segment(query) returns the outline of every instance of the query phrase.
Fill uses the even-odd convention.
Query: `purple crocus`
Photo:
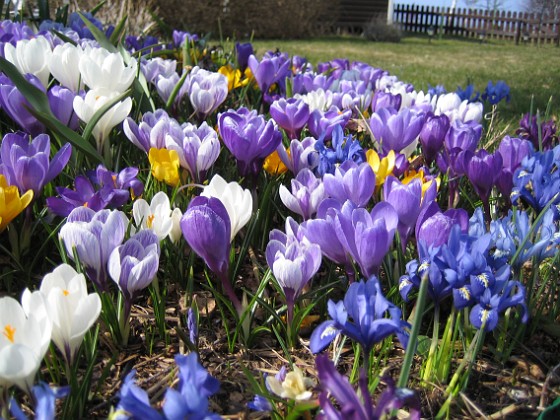
[[[308,126],[310,132],[314,137],[319,139],[330,140],[333,135],[333,132],[339,127],[345,128],[352,114],[351,110],[347,110],[341,111],[335,107],[325,112],[319,110],[315,110],[309,115]]]
[[[64,217],[68,216],[73,210],[82,206],[90,209],[94,211],[98,211],[108,206],[108,197],[104,195],[100,191],[95,188],[90,179],[82,175],[75,177],[74,186],[74,190],[64,187],[55,187],[58,197],[48,197],[46,201],[48,207],[51,212],[59,216]]]
[[[508,136],[505,136],[500,143],[497,152],[501,155],[503,164],[496,182],[496,186],[503,196],[509,199],[513,186],[513,175],[525,157],[533,153],[533,147],[530,141]]]
[[[51,110],[56,118],[72,130],[77,130],[79,126],[79,119],[73,108],[73,102],[76,95],[73,91],[59,85],[55,85],[47,92],[47,96]]]
[[[408,108],[405,108],[398,111],[392,108],[382,108],[371,116],[370,123],[370,127],[375,138],[381,145],[383,153],[388,153],[391,149],[397,153],[411,145],[418,136],[424,124],[425,119],[424,114],[415,112]]]
[[[444,114],[438,116],[432,115],[428,115],[420,133],[419,139],[422,146],[422,149],[427,165],[434,161],[438,153],[443,146],[445,138],[450,126],[450,119]]]
[[[84,268],[88,277],[97,287],[101,291],[107,290],[107,263],[111,254],[123,241],[128,224],[128,220],[123,212],[116,210],[101,210],[97,212],[89,208],[81,206],[75,209],[69,214],[66,222],[60,231],[60,237],[64,244],[69,258],[74,259],[75,252]]]
[[[244,72],[248,64],[248,60],[250,56],[254,54],[253,47],[251,43],[242,43],[236,42],[235,47],[235,54],[238,66],[241,71]]]
[[[290,74],[290,61],[288,55],[285,53],[266,53],[260,62],[252,53],[248,58],[248,65],[263,95],[266,94],[274,83],[284,83],[285,78]]]
[[[150,285],[157,273],[159,266],[160,251],[159,240],[157,236],[152,230],[147,229],[139,232],[134,235],[123,244],[115,248],[110,255],[107,263],[109,275],[118,286],[124,299],[124,318],[128,319],[133,302],[140,292]]]
[[[452,227],[457,223],[460,227],[462,232],[468,231],[468,223],[469,219],[468,214],[465,209],[448,209],[443,213],[436,201],[433,201],[427,204],[418,216],[415,231],[415,235],[418,242],[423,241],[427,247],[438,247],[447,241]],[[420,255],[421,259],[428,256]]]
[[[88,174],[90,179],[99,186],[100,192],[107,202],[109,207],[117,208],[122,206],[130,200],[141,196],[144,191],[144,185],[137,177],[139,169],[135,167],[127,167],[116,173],[107,169],[104,165],[99,165],[94,173]]]
[[[163,76],[164,78],[168,78],[175,73],[177,68],[177,64],[176,60],[166,59],[159,57],[154,57],[149,59],[143,58],[141,59],[140,64],[141,71],[144,76],[148,82],[155,84],[158,77]]]
[[[388,92],[376,91],[373,97],[371,105],[371,110],[375,113],[383,108],[392,108],[398,111],[401,107],[402,99],[402,95],[398,94],[394,95]]]
[[[303,232],[298,224],[290,216],[286,220],[286,233],[276,229],[272,230],[269,236],[270,240],[265,251],[267,262],[284,293],[287,305],[288,325],[292,322],[293,308],[296,300],[299,296],[302,290],[319,269],[322,260],[320,247],[316,244],[309,243],[303,239]]]
[[[167,150],[175,150],[178,154],[181,167],[187,169],[193,182],[200,184],[206,180],[206,174],[208,170],[215,162],[219,155],[221,146],[216,131],[205,122],[198,127],[190,123],[186,123],[182,125],[183,135],[179,137],[175,137],[170,135],[165,136],[166,146]]]
[[[225,291],[239,313],[242,309],[241,304],[234,291],[229,278],[229,258],[231,246],[230,238],[231,222],[225,206],[218,198],[212,197],[197,196],[190,202],[187,210],[181,219],[180,226],[184,237],[191,248],[196,254],[203,258],[206,264],[219,278]]]
[[[357,207],[366,207],[372,196],[376,185],[374,172],[370,165],[366,162],[359,164],[348,160],[335,168],[334,174],[326,173],[323,177],[326,194],[342,203],[348,200],[352,201]]]
[[[522,138],[531,141],[536,151],[537,150],[545,151],[553,148],[557,140],[557,129],[554,120],[544,121],[538,121],[537,115],[532,115],[529,113],[523,115],[522,119],[520,121],[520,127],[515,132]]]
[[[341,332],[359,343],[363,347],[366,359],[374,345],[392,334],[397,334],[405,348],[407,339],[403,329],[409,325],[402,318],[401,310],[384,297],[377,277],[372,276],[366,281],[360,281],[350,285],[343,300],[337,303],[329,299],[328,306],[328,314],[333,319],[325,321],[314,330],[310,339],[310,348],[313,353],[317,353],[321,351],[331,343]]]
[[[43,124],[38,121],[27,109],[32,107],[24,96],[7,76],[0,75],[0,106],[13,121],[24,131],[34,136],[38,135],[45,132],[45,128]],[[38,78],[30,73],[23,76],[34,86],[45,93],[45,89]]]
[[[22,132],[5,134],[0,147],[0,173],[4,174],[9,185],[16,185],[21,193],[30,189],[34,191],[34,197],[39,197],[45,185],[51,181],[63,170],[70,158],[72,150],[70,143],[64,144],[51,160],[50,155],[50,137],[46,134],[41,134],[34,138]]]
[[[383,259],[389,250],[398,224],[398,216],[396,211],[389,203],[381,202],[375,205],[371,212],[363,208],[357,208],[348,200],[342,207],[340,211],[336,211],[335,222],[335,231],[338,238],[360,268],[362,275],[368,277],[377,273]]]
[[[291,141],[289,149],[289,154],[282,143],[280,143],[276,150],[281,160],[292,173],[293,175],[297,175],[302,169],[307,168],[313,170],[317,167],[319,161],[319,157],[315,147],[316,139],[312,137],[307,137],[301,141],[295,139]]]
[[[315,176],[311,170],[304,168],[298,174],[295,178],[291,180],[291,192],[282,184],[279,189],[279,194],[282,201],[287,208],[303,217],[304,220],[310,219],[315,214],[320,203],[326,196],[323,181]]]
[[[387,385],[386,389],[380,396],[377,405],[375,406],[368,387],[368,381],[366,373],[362,371],[358,380],[358,391],[354,390],[347,377],[340,374],[327,355],[317,355],[316,362],[317,372],[322,391],[319,397],[319,404],[322,409],[317,418],[321,420],[344,420],[350,418],[354,420],[367,420],[380,419],[390,415],[394,411],[408,405],[410,412],[409,419],[420,420],[420,402],[418,397],[412,390],[396,388],[391,378],[382,378]],[[338,404],[338,410],[330,400],[330,397],[334,398]]]
[[[228,93],[228,82],[227,77],[219,73],[206,70],[195,66],[190,72],[187,77],[183,87],[187,90],[191,104],[199,120],[202,121],[222,104],[226,98]]]
[[[258,115],[256,110],[251,111],[243,107],[236,111],[232,110],[219,114],[218,119],[218,125],[219,133],[228,149],[235,157],[237,161],[239,171],[242,176],[252,175],[256,176],[261,169],[264,159],[273,152],[274,152],[281,142],[282,135],[272,120],[267,122],[262,115]]]
[[[127,117],[123,123],[123,130],[127,138],[136,146],[148,154],[150,148],[163,149],[169,141],[168,136],[177,143],[183,138],[183,133],[181,125],[173,118],[170,117],[164,109],[159,109],[154,112],[146,112],[142,117],[142,119],[138,125],[133,118]]]
[[[281,98],[272,103],[269,110],[272,118],[276,121],[278,125],[286,131],[290,139],[299,139],[301,130],[308,121],[310,112],[308,104],[301,99],[290,98],[290,99]]]

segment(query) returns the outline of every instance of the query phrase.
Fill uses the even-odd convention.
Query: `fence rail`
[[[481,39],[502,39],[514,41],[518,43],[522,42],[539,43],[553,43],[559,46],[560,40],[560,13],[551,15],[536,13],[501,11],[494,11],[470,9],[436,7],[412,5],[400,5],[396,4],[393,11],[393,20],[403,31],[410,32],[433,34],[447,34]]]

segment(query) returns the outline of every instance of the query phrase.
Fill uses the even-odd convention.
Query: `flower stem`
[[[414,321],[407,346],[402,368],[397,386],[399,388],[406,388],[410,373],[413,358],[416,351],[418,337],[422,320],[428,288],[429,280],[429,272],[428,269],[422,277],[416,305],[416,311]]]
[[[439,326],[440,306],[436,303],[435,305],[433,330],[432,339],[427,360],[426,363],[424,372],[422,378],[424,382],[428,381],[432,379],[434,375],[432,373],[435,363],[435,357],[439,339]]]

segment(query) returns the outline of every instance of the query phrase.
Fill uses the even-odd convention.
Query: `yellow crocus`
[[[376,188],[380,187],[384,183],[387,176],[391,175],[394,169],[395,165],[396,156],[393,150],[390,150],[388,154],[381,159],[376,151],[372,149],[366,150],[366,158],[368,163],[372,168],[375,173],[376,177]]]
[[[174,187],[179,183],[179,167],[180,163],[177,151],[174,150],[151,148],[148,156],[151,167],[152,175],[159,181],[163,181],[167,184]]]
[[[439,190],[440,182],[440,177],[427,177],[425,174],[423,169],[419,169],[417,172],[414,168],[405,173],[405,175],[401,182],[404,184],[408,184],[414,179],[419,179],[422,183],[422,197],[424,197],[425,193],[430,186],[434,180],[436,183],[436,189]]]
[[[228,81],[228,90],[231,91],[237,88],[246,86],[249,82],[252,76],[250,69],[247,73],[247,69],[243,74],[239,69],[235,69],[230,65],[226,65],[228,66],[223,66],[218,69],[218,73],[219,73],[227,77]]]
[[[20,197],[19,191],[17,186],[9,186],[5,177],[6,176],[0,174],[0,232],[2,232],[11,221],[29,205],[33,198],[33,191],[29,190]]]
[[[272,175],[280,175],[286,172],[288,169],[282,161],[279,156],[278,152],[274,151],[273,153],[268,156],[265,160],[263,164],[263,169],[267,172]],[[288,154],[289,156],[289,149]]]

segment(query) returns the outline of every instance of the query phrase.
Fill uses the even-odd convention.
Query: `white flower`
[[[130,112],[132,107],[132,101],[130,97],[126,97],[123,101],[119,101],[108,110],[99,120],[95,126],[92,133],[96,140],[98,152],[102,151],[104,142],[112,129],[126,118]],[[117,96],[121,94],[117,92],[110,93],[93,90],[89,90],[84,98],[77,96],[74,98],[73,107],[78,117],[83,121],[88,123],[96,112],[106,104],[112,101]]]
[[[316,110],[323,111],[327,111],[331,107],[333,100],[333,92],[329,90],[326,91],[320,88],[303,95],[297,94],[293,98],[301,99],[308,104],[310,113]]]
[[[436,103],[435,114],[438,115],[444,114],[448,116],[457,110],[458,110],[462,102],[458,94],[454,92],[449,93],[445,94],[439,96]]]
[[[218,198],[224,205],[230,218],[231,226],[231,233],[230,242],[242,227],[246,225],[252,216],[253,206],[251,191],[247,189],[243,189],[238,183],[234,181],[227,183],[220,175],[216,174],[202,192],[201,196]]]
[[[149,205],[145,199],[139,199],[134,202],[133,209],[133,215],[135,223],[139,230],[146,229],[151,229],[157,236],[160,241],[170,234],[173,227],[173,221],[171,215],[171,210],[169,198],[162,190],[154,195],[150,204]]]
[[[83,89],[84,85],[79,68],[80,57],[85,53],[80,46],[76,46],[70,43],[65,43],[56,46],[54,49],[49,61],[49,69],[55,79],[59,81],[61,85],[66,87],[76,93]]]
[[[34,307],[29,308],[28,314],[16,300],[10,297],[0,298],[0,390],[15,385],[28,392],[33,384],[35,375],[48,348],[50,342],[52,326],[46,312],[41,296],[37,296],[33,299]]]
[[[79,64],[79,68],[83,81],[90,89],[103,90],[107,92],[120,94],[130,87],[136,75],[137,69],[137,63],[135,59],[130,59],[129,65],[125,65],[122,55],[119,53],[111,53],[107,50],[103,48],[93,48],[85,50],[80,59]]]
[[[73,359],[83,340],[84,336],[98,318],[101,310],[101,300],[97,293],[88,294],[86,281],[84,275],[77,273],[75,269],[67,264],[61,264],[53,272],[48,274],[43,279],[39,291],[45,302],[48,315],[52,323],[52,340],[63,355],[68,363],[72,363]],[[27,288],[22,298],[23,306],[32,305],[34,295],[38,292],[32,293]]]
[[[50,58],[52,54],[52,48],[50,43],[44,36],[38,36],[30,40],[24,39],[18,41],[15,47],[9,43],[4,43],[4,57],[10,62],[23,74],[29,73],[35,75],[41,82],[44,87],[47,87],[50,74],[49,66]]]
[[[270,375],[266,377],[266,383],[269,389],[275,394],[283,398],[301,401],[310,399],[313,393],[307,389],[312,388],[315,384],[312,379],[304,377],[302,371],[296,366],[294,366],[294,371],[287,373],[283,381],[281,381],[275,376]]]
[[[172,227],[169,233],[170,240],[174,243],[178,242],[182,236],[182,232],[181,228],[180,223],[183,213],[179,208],[174,208],[171,214],[172,223]]]

